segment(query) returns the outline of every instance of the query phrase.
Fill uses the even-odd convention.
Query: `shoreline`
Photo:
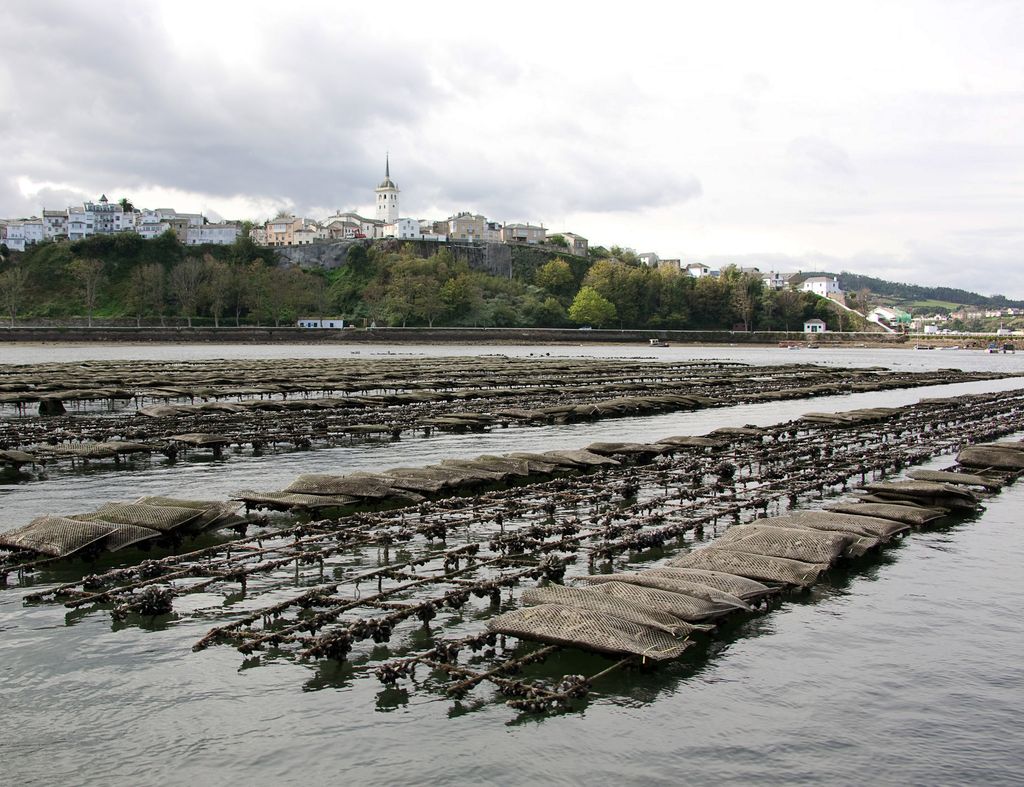
[[[618,329],[472,328],[431,328],[315,329],[290,327],[147,327],[17,326],[0,329],[0,344],[111,344],[143,346],[157,344],[264,344],[341,345],[414,344],[435,345],[458,344],[559,346],[588,344],[649,346],[650,339],[658,339],[672,345],[695,346],[812,346],[922,349],[958,346],[965,349],[983,349],[991,342],[1012,342],[1013,337],[984,336],[932,337],[856,332],[809,334],[794,332],[691,331]]]

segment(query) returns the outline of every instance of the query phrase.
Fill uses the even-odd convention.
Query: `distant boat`
[[[913,346],[915,350],[932,350],[936,348],[933,345],[917,344]]]
[[[654,347],[669,347],[669,344],[665,341],[660,339],[654,338],[649,339],[649,346]]]

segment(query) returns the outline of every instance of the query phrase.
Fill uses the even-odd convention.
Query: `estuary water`
[[[692,655],[652,672],[619,673],[602,682],[583,711],[541,718],[518,716],[500,703],[456,704],[428,691],[385,690],[375,680],[355,679],[349,667],[272,658],[252,668],[229,646],[193,653],[190,646],[215,623],[198,613],[149,630],[113,624],[107,612],[71,613],[58,605],[25,606],[19,587],[0,591],[0,693],[6,726],[0,746],[0,781],[12,784],[578,784],[1020,784],[1024,778],[1024,662],[1022,482],[987,500],[982,514],[912,535],[873,560],[830,574],[828,581],[771,612],[730,627]],[[301,472],[331,472],[430,463],[449,456],[583,446],[595,440],[652,439],[672,434],[701,434],[719,426],[775,423],[812,411],[911,403],[925,397],[1024,387],[1024,379],[872,393],[582,424],[362,444],[327,450],[147,466],[125,473],[103,471],[0,486],[4,530],[41,513],[74,512],[130,493],[221,496],[243,487],[279,488]],[[900,368],[1000,369],[1024,375],[1024,355],[990,356],[968,351],[850,350],[787,351],[751,348],[593,348],[360,348],[358,354],[573,354],[742,360],[758,364],[795,362]],[[349,347],[3,347],[6,363],[102,358],[343,357]],[[58,578],[44,575],[36,591]]]

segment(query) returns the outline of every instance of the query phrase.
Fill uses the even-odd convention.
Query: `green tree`
[[[464,272],[447,280],[440,288],[440,296],[445,305],[445,312],[455,320],[464,319],[478,312],[483,303],[483,298],[481,289],[470,274]]]
[[[263,320],[268,314],[268,296],[271,285],[270,269],[260,258],[246,266],[248,286],[245,296],[245,305],[255,317],[257,327],[261,326]]]
[[[248,266],[238,262],[229,263],[229,273],[227,281],[227,307],[234,314],[235,326],[239,328],[241,315],[248,306],[252,284],[250,280]]]
[[[413,315],[427,321],[428,327],[433,327],[435,320],[444,315],[446,310],[446,304],[441,295],[441,291],[436,279],[427,275],[416,275],[405,279],[403,284],[410,289]]]
[[[170,271],[169,282],[170,290],[178,304],[180,314],[186,318],[188,327],[192,328],[192,320],[196,316],[205,283],[206,269],[201,260],[196,258],[190,257],[174,266]]]
[[[275,327],[280,327],[282,321],[294,321],[298,311],[308,302],[309,295],[303,272],[296,267],[284,268],[273,267],[269,271],[269,284],[266,294],[266,304],[269,316],[274,322]]]
[[[252,240],[251,231],[255,225],[250,221],[243,221],[239,232],[232,244],[229,255],[231,261],[239,265],[243,265],[248,264],[260,257],[261,252],[260,247]]]
[[[802,320],[804,312],[804,303],[800,293],[790,290],[783,290],[778,293],[775,299],[780,317],[787,332],[791,330],[793,325]]]
[[[28,269],[20,267],[12,267],[0,274],[0,299],[10,319],[10,327],[14,326],[17,314],[24,300],[29,277]]]
[[[534,298],[528,299],[523,306],[524,315],[531,325],[538,327],[554,328],[564,326],[567,321],[566,310],[556,298],[549,296],[542,300]]]
[[[136,314],[137,326],[141,326],[142,315],[153,313],[158,315],[163,323],[165,279],[166,275],[163,267],[155,262],[144,265],[136,266],[130,274],[128,289],[126,294],[129,308]]]
[[[365,246],[360,243],[356,243],[348,247],[346,254],[346,265],[356,272],[361,274],[366,272],[370,265],[370,261]]]
[[[740,273],[731,282],[733,291],[732,298],[732,306],[742,322],[744,331],[752,330],[756,313],[761,303],[761,298],[763,291],[763,280],[757,273]]]
[[[202,261],[203,269],[203,277],[201,297],[214,320],[214,327],[219,329],[219,319],[224,312],[230,299],[231,271],[227,263],[216,259],[209,254],[205,254]]]
[[[571,267],[567,261],[561,258],[556,258],[538,268],[534,276],[534,283],[546,290],[553,295],[560,298],[568,299],[571,295],[575,285],[575,278]]]
[[[591,325],[600,327],[614,321],[617,315],[615,305],[602,296],[597,290],[589,286],[583,286],[577,294],[568,311],[569,319],[580,325]]]
[[[652,312],[657,288],[651,285],[655,282],[653,270],[642,266],[630,265],[614,260],[601,260],[593,265],[584,278],[582,285],[592,287],[605,299],[614,305],[620,325],[631,327],[643,327]]]
[[[87,324],[92,327],[93,314],[98,298],[99,291],[104,279],[104,263],[98,259],[79,259],[72,262],[69,266],[69,272],[78,281],[83,301],[87,311]]]
[[[695,280],[691,303],[694,326],[705,331],[732,327],[734,315],[732,304],[732,287],[726,279],[710,276],[703,276]]]

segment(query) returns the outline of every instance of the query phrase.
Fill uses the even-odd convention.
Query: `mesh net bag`
[[[993,445],[976,445],[964,448],[957,456],[957,463],[962,466],[972,468],[991,468],[1009,470],[1024,470],[1024,453],[1014,448],[1006,448]]]
[[[669,566],[663,566],[646,570],[642,573],[656,576],[660,575],[707,586],[730,594],[746,601],[750,601],[773,593],[774,589],[754,580],[732,574],[705,570],[680,568]]]
[[[585,450],[562,450],[546,452],[542,456],[557,459],[566,460],[580,466],[617,466],[621,463],[609,457],[605,457]]]
[[[925,470],[915,469],[908,472],[908,476],[916,480],[943,483],[979,486],[992,490],[1000,489],[1005,483],[1002,479],[961,472]]]
[[[848,557],[857,557],[889,540],[889,536],[884,537],[877,535],[877,531],[887,531],[902,532],[908,529],[907,525],[886,520],[878,520],[881,524],[872,527],[872,519],[865,517],[864,525],[871,529],[859,528],[850,515],[822,511],[798,512],[809,516],[776,517],[757,521],[757,525],[773,526],[785,529],[812,531],[819,533],[841,535],[847,542],[842,554]]]
[[[792,559],[810,563],[832,564],[844,553],[854,537],[843,533],[830,533],[803,528],[788,528],[758,522],[750,524],[734,526],[714,541],[716,547],[725,547],[731,550]]]
[[[886,520],[913,526],[922,526],[944,515],[944,511],[924,507],[900,505],[893,503],[860,503],[852,502],[832,504],[827,507],[828,512],[839,513]]]
[[[670,447],[665,445],[619,442],[597,442],[587,446],[586,450],[603,455],[612,455],[616,454],[640,456],[652,456],[666,453]]]
[[[508,476],[529,476],[529,467],[527,461],[495,456],[481,456],[471,460],[471,466],[473,467],[491,472],[502,473]]]
[[[218,447],[226,445],[230,443],[231,439],[222,435],[203,433],[187,433],[168,437],[170,441],[178,442],[198,448],[211,447]]]
[[[52,557],[63,557],[71,555],[103,539],[113,531],[117,529],[117,525],[101,522],[91,522],[67,517],[43,516],[32,520],[28,525],[0,534],[0,547],[10,549],[27,550]]]
[[[793,526],[797,523],[803,526],[825,531],[837,531],[859,536],[867,536],[887,540],[900,533],[905,532],[909,529],[907,523],[895,521],[881,517],[850,514],[830,510],[826,511],[793,511],[789,516],[760,521],[783,526]]]
[[[878,482],[867,484],[864,488],[876,496],[893,499],[905,499],[926,504],[931,504],[949,508],[973,509],[978,507],[978,499],[971,491],[948,484],[912,480],[904,481]]]
[[[586,576],[579,579],[589,584],[599,584],[611,581],[624,582],[686,595],[690,595],[717,604],[723,609],[741,609],[749,611],[753,608],[740,598],[701,583],[685,580],[662,573],[658,574],[645,572],[623,572],[615,574]]]
[[[382,477],[385,483],[399,489],[420,493],[432,494],[439,492],[447,487],[452,475],[451,473],[432,473],[426,468],[394,468],[378,474],[360,473],[352,473],[353,477],[369,476],[374,477]]]
[[[663,631],[674,637],[684,637],[699,629],[693,625],[657,608],[622,599],[588,588],[574,588],[561,585],[551,585],[543,588],[532,588],[523,592],[522,601],[524,605],[556,604],[599,612]]]
[[[595,584],[592,589],[598,592],[610,595],[648,607],[659,609],[681,619],[692,623],[709,620],[734,612],[736,608],[693,596],[625,582],[616,581],[613,575],[610,581]]]
[[[200,513],[194,509],[168,506],[155,506],[138,503],[108,503],[83,518],[93,521],[101,521],[124,525],[135,525],[166,533],[174,530],[196,519]]]
[[[52,450],[55,456],[66,457],[72,457],[86,459],[104,459],[116,457],[117,453],[115,448],[104,443],[88,443],[86,444],[60,446]]]
[[[135,413],[140,416],[157,418],[178,416],[189,412],[188,408],[183,406],[163,405],[153,405],[140,408]]]
[[[422,496],[410,491],[397,489],[378,477],[362,476],[344,476],[317,474],[303,474],[282,491],[306,494],[337,495],[348,495],[360,498],[401,498],[419,501],[423,500]]]
[[[948,514],[950,510],[948,507],[935,503],[925,503],[924,499],[919,499],[913,500],[907,497],[902,497],[895,495],[887,495],[871,494],[860,492],[857,496],[858,502],[887,504],[921,508],[931,508],[939,511],[943,514]]]
[[[145,527],[130,525],[120,525],[111,532],[103,543],[103,547],[110,552],[115,552],[135,544],[157,538],[163,534],[159,531]]]
[[[239,507],[237,502],[219,501],[208,501],[180,499],[161,496],[141,497],[135,502],[153,506],[167,506],[192,509],[199,511],[196,519],[189,524],[192,528],[200,530],[229,526],[240,523],[245,520],[235,515]]]
[[[728,442],[724,439],[718,439],[696,436],[670,436],[672,437],[660,438],[659,443],[677,448],[709,448],[716,449],[724,447]]]
[[[768,581],[804,587],[814,584],[827,566],[788,559],[708,547],[670,561],[670,565],[684,567],[700,568],[737,574],[761,581]]]
[[[103,444],[114,449],[118,454],[151,453],[153,449],[151,446],[141,443],[126,441],[108,441]]]
[[[674,638],[667,633],[620,618],[586,609],[581,609],[554,604],[544,604],[507,612],[486,622],[488,630],[529,640],[584,649],[614,655],[635,655],[656,660],[676,658],[684,652],[689,643]]]
[[[341,495],[318,495],[282,492],[268,492],[242,491],[234,494],[233,497],[251,506],[258,506],[281,510],[289,510],[295,508],[302,508],[310,510],[337,507],[346,507],[358,502],[359,498]]]
[[[488,469],[474,460],[468,459],[446,459],[441,461],[441,468],[448,470],[453,469],[462,474],[465,483],[478,482],[505,481],[511,473],[504,469],[494,470]]]

